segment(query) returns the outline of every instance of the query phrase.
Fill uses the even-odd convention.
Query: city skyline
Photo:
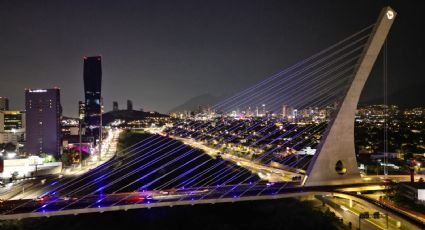
[[[23,109],[23,88],[43,88],[60,87],[62,91],[62,102],[65,116],[78,116],[78,101],[83,99],[83,83],[81,79],[83,72],[81,61],[84,56],[102,55],[104,72],[104,103],[106,111],[112,110],[113,100],[124,106],[126,99],[133,99],[135,109],[153,110],[165,113],[182,102],[205,93],[220,97],[224,94],[228,96],[263,79],[272,74],[293,64],[298,60],[305,58],[346,36],[352,31],[363,27],[372,20],[383,5],[389,4],[397,8],[400,15],[399,20],[394,26],[389,42],[389,95],[413,86],[413,95],[418,95],[424,81],[420,76],[420,57],[424,49],[418,45],[423,36],[411,32],[410,28],[422,28],[424,22],[411,19],[420,11],[419,7],[397,1],[368,2],[364,1],[353,3],[348,8],[346,4],[301,3],[293,4],[288,8],[286,3],[265,3],[257,2],[241,7],[234,2],[227,3],[221,2],[208,3],[204,5],[189,1],[182,4],[169,3],[129,2],[118,6],[110,2],[104,2],[96,15],[88,14],[98,4],[94,2],[82,8],[81,1],[69,4],[58,2],[50,4],[32,3],[22,6],[6,1],[0,15],[5,36],[0,39],[4,51],[0,58],[0,75],[7,77],[9,82],[0,86],[1,96],[9,97],[11,109]],[[378,62],[365,88],[361,102],[376,101],[383,92],[379,58]],[[411,96],[403,100],[407,103],[422,103],[419,98]],[[120,17],[122,12],[127,12],[127,17]],[[293,21],[299,22],[301,26],[294,26]],[[359,11],[363,17],[357,17]],[[223,5],[228,10],[222,11]]]
[[[425,229],[425,106],[422,93],[425,81],[421,68],[424,56],[423,35],[417,35],[425,23],[418,18],[425,3],[414,4],[393,0],[338,2],[324,0],[311,2],[222,0],[201,2],[192,0],[172,1],[127,0],[122,2],[96,0],[15,2],[0,0],[0,26],[4,26],[4,36],[0,37],[0,76],[6,76],[0,87],[0,228],[47,229],[72,229],[97,223],[96,228],[125,228],[168,229],[178,226],[185,229]],[[24,83],[25,108],[16,110]],[[252,208],[241,208],[245,204]]]

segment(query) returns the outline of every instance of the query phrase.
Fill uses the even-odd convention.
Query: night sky
[[[24,110],[24,88],[43,88],[60,87],[64,114],[76,116],[78,107],[78,100],[83,100],[83,56],[103,55],[103,87],[102,92],[107,112],[112,108],[112,101],[118,101],[122,109],[127,98],[133,100],[135,109],[153,110],[165,112],[193,97],[206,93],[218,96],[237,92],[327,47],[353,33],[375,22],[382,6],[391,5],[399,14],[389,36],[389,92],[394,93],[408,89],[419,90],[425,87],[425,81],[423,67],[425,63],[425,36],[422,31],[425,27],[424,11],[425,1],[373,1],[369,0],[353,1],[242,1],[221,0],[201,1],[197,0],[187,1],[136,0],[132,1],[42,0],[25,1],[11,0],[0,0],[0,96],[10,97],[11,108]],[[380,58],[362,95],[362,102],[382,97],[382,68]],[[406,99],[423,105],[425,96]]]

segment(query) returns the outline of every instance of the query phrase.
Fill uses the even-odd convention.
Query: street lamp
[[[81,117],[80,116],[79,123],[79,134],[78,132],[79,136],[79,153],[80,167],[84,166],[82,164],[82,123],[83,121]]]

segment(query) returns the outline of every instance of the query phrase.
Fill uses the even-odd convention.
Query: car
[[[164,137],[169,137],[169,134],[165,132],[161,132],[158,134]]]
[[[270,182],[269,182],[265,185],[268,187],[274,185],[276,183]]]
[[[133,203],[143,202],[145,200],[145,196],[135,195],[137,196],[131,196],[126,199],[126,201]]]
[[[223,153],[217,153],[215,157],[216,160],[222,160],[223,159],[222,154]]]
[[[177,190],[178,189],[172,188],[170,189],[165,190],[161,190],[158,192],[162,195],[168,195],[175,194]]]
[[[390,183],[394,182],[393,179],[389,178],[382,178],[382,181],[386,183]]]
[[[42,204],[48,202],[50,200],[50,196],[48,195],[43,195],[45,196],[37,197],[36,200],[37,201]]]
[[[66,196],[59,198],[65,201],[74,201],[79,199],[77,197]]]

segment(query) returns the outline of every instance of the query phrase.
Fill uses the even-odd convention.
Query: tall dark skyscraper
[[[101,89],[102,77],[101,56],[94,56],[92,57],[84,57],[84,79],[85,101],[85,115],[84,119],[86,127],[86,135],[92,136],[98,139],[100,135],[101,115]]]
[[[131,100],[127,100],[127,110],[131,111],[132,109],[133,111],[133,104]]]
[[[113,111],[118,111],[119,110],[118,103],[119,102],[115,101],[113,103]]]
[[[54,156],[59,156],[60,152],[60,120],[62,108],[60,102],[60,88],[55,88],[53,89],[26,89],[25,92],[26,126],[26,138],[25,149],[27,153],[34,154],[46,153],[56,155]]]

